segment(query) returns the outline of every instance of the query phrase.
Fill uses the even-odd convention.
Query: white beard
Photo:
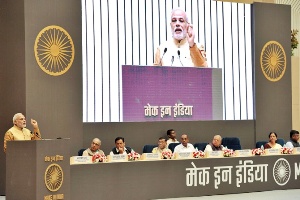
[[[178,34],[175,32],[175,28],[172,32],[172,35],[174,39],[178,40],[182,40],[186,38],[186,34],[187,34],[186,30],[180,31],[182,32]]]

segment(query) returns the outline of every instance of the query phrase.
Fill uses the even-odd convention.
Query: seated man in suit
[[[174,150],[174,155],[175,153],[186,152],[194,152],[195,150],[194,146],[190,143],[189,144],[189,139],[187,135],[188,134],[183,134],[181,137],[181,144],[177,145]]]
[[[160,137],[158,141],[158,147],[153,148],[152,153],[161,153],[167,151],[169,151],[171,154],[172,152],[171,150],[167,148],[167,143],[165,138],[161,137]]]
[[[112,152],[111,150],[110,155],[119,154],[128,154],[132,152],[134,152],[134,150],[133,149],[129,147],[125,147],[125,139],[122,137],[118,137],[115,139],[115,143],[116,147],[112,149]]]
[[[286,144],[285,146],[289,148],[300,147],[300,145],[298,141],[299,139],[299,132],[296,130],[291,130],[290,133],[290,139]]]
[[[83,153],[82,156],[92,156],[96,154],[105,155],[103,151],[101,149],[100,151],[101,144],[101,140],[98,138],[94,138],[92,141],[90,148],[86,149]]]
[[[215,135],[212,141],[212,143],[209,143],[206,147],[204,151],[206,152],[207,151],[217,151],[225,149],[224,148],[222,144],[221,146],[222,138],[220,135]]]

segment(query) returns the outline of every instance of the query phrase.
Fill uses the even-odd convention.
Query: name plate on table
[[[161,154],[159,153],[143,153],[141,157],[141,160],[160,160],[161,158]]]
[[[266,149],[264,150],[265,154],[266,155],[280,155],[281,153],[281,149]]]
[[[206,151],[205,153],[205,157],[210,158],[218,158],[223,157],[223,151]]]
[[[192,152],[177,152],[179,153],[175,153],[175,157],[173,158],[178,159],[188,159],[193,158]]]
[[[300,147],[294,147],[293,150],[293,154],[300,154]]]
[[[107,156],[108,160],[108,162],[127,162],[128,160],[128,155],[126,154],[117,154],[115,155],[109,155]]]
[[[245,150],[236,150],[235,152],[235,156],[238,157],[245,157],[254,156],[252,154],[252,150],[248,149],[243,149]]]
[[[92,163],[92,156],[72,156],[74,157],[70,157],[70,163],[71,165],[76,164],[88,164]]]

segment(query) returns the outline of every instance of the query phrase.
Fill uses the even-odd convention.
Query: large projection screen
[[[152,66],[156,49],[162,42],[172,38],[170,27],[171,13],[172,9],[178,7],[183,8],[186,12],[195,32],[195,41],[204,45],[207,57],[208,68],[222,68],[222,87],[223,113],[222,120],[253,120],[253,101],[251,35],[251,5],[247,4],[215,1],[211,0],[192,0],[188,1],[182,0],[175,1],[163,0],[118,0],[112,1],[82,0],[83,52],[83,122],[123,122],[122,113],[123,109],[121,72],[122,65]]]

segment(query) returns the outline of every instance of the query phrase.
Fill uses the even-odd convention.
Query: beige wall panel
[[[299,76],[300,78],[299,61],[299,57],[297,56],[292,56],[292,109],[293,125],[293,129],[300,130],[300,112],[299,107],[300,101],[299,97],[300,89],[299,84],[300,86],[300,81]]]

